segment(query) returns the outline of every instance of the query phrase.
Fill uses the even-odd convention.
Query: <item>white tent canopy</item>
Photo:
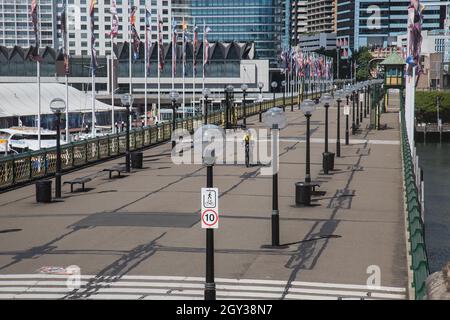
[[[25,116],[36,115],[38,111],[37,98],[37,84],[33,83],[0,83],[0,117],[21,116]],[[41,114],[51,114],[50,103],[54,98],[66,99],[66,89],[65,85],[56,83],[41,83]],[[86,93],[69,86],[69,112],[90,112],[92,109],[92,96],[90,91]],[[95,108],[97,112],[106,111],[111,111],[111,106],[96,100]],[[116,109],[121,109],[116,107]]]

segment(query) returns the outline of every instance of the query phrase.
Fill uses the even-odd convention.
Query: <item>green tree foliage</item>
[[[370,51],[367,47],[362,47],[358,51],[354,52],[353,57],[353,58],[356,63],[357,68],[356,69],[356,75],[357,81],[364,81],[369,79],[370,77],[369,67],[369,63],[373,58],[373,57]]]
[[[440,117],[443,123],[450,123],[450,92],[442,92],[438,91],[426,92],[422,92],[418,91],[416,94],[416,116],[417,122],[422,123],[437,123],[437,98],[440,97],[440,108],[439,106]]]

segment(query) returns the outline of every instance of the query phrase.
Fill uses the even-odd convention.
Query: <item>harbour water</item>
[[[425,191],[425,234],[431,273],[441,269],[450,259],[450,143],[430,143],[425,144],[421,143],[417,143],[417,151],[420,158],[420,164],[424,171]]]

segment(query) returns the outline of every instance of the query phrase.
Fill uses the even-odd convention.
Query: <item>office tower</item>
[[[356,0],[352,1],[344,0],[337,0],[337,44],[342,49],[341,54],[343,57],[350,56],[353,51],[365,46],[374,47],[387,47],[397,42],[397,35],[405,34],[407,30],[407,12],[410,1],[401,1],[391,0],[387,1],[371,0]],[[442,28],[441,10],[446,10],[442,7],[427,4],[426,0],[420,2],[425,5],[423,26],[423,30],[434,30]]]

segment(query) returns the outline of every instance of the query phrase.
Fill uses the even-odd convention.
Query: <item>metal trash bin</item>
[[[142,169],[143,167],[143,153],[141,152],[135,152],[131,153],[131,167],[134,169]]]
[[[50,203],[52,200],[52,181],[50,180],[42,180],[36,182],[36,202],[41,203]]]
[[[295,184],[296,192],[296,203],[297,205],[310,206],[311,204],[312,185],[310,183],[304,182],[299,182]]]
[[[328,174],[329,172],[334,170],[334,165],[335,153],[325,152],[323,154],[323,170],[325,174]]]

